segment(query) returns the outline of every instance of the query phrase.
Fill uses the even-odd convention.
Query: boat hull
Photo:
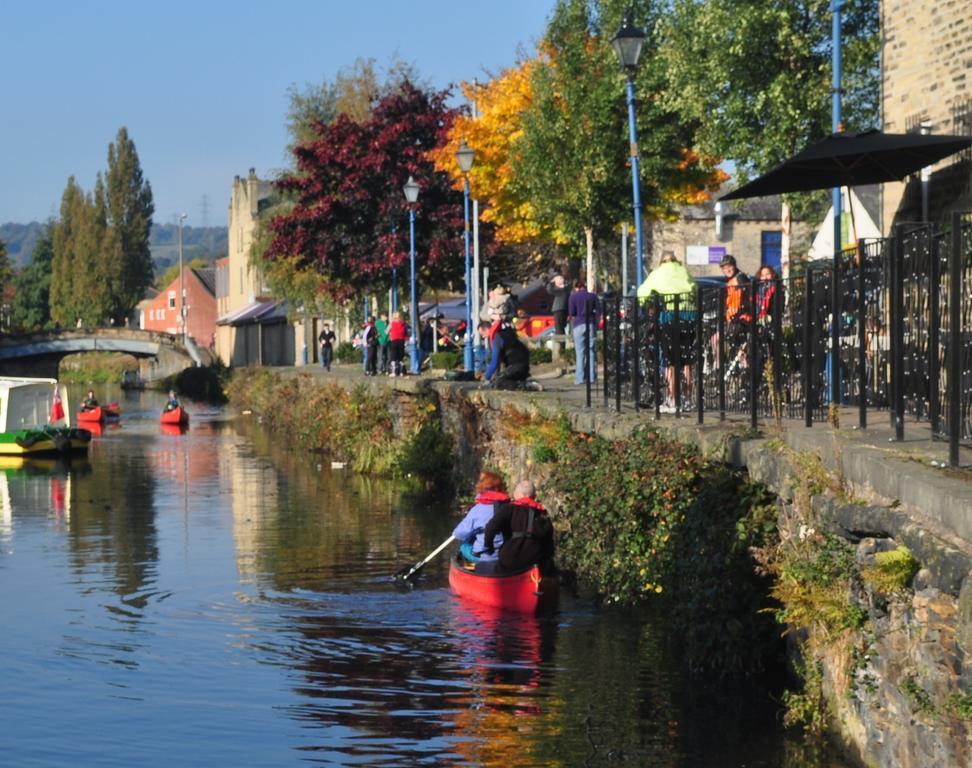
[[[160,418],[161,424],[178,425],[187,426],[189,423],[189,414],[180,406],[171,410],[163,411]]]
[[[505,611],[527,614],[543,613],[555,608],[559,598],[559,581],[556,576],[542,576],[538,567],[534,566],[525,571],[510,575],[497,575],[472,571],[463,567],[458,558],[453,558],[450,565],[449,580],[453,592],[462,598]]]
[[[102,424],[109,422],[117,421],[120,417],[120,410],[115,403],[111,405],[99,406],[85,410],[80,410],[77,415],[77,420],[79,424]]]
[[[63,427],[45,427],[41,428],[0,433],[0,456],[36,456],[66,454],[87,451],[91,438],[91,433],[88,429]]]

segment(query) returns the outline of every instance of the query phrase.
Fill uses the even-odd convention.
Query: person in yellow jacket
[[[681,396],[686,402],[691,400],[692,379],[691,372],[692,352],[695,332],[696,308],[695,282],[684,265],[679,262],[673,251],[664,251],[659,264],[647,277],[637,290],[638,303],[647,304],[655,293],[660,295],[660,310],[658,325],[661,336],[661,346],[665,363],[666,403],[660,408],[664,412],[676,412],[674,387],[675,381],[674,356],[677,343],[683,364],[682,370],[683,382]],[[678,295],[678,323],[675,322],[675,295]]]

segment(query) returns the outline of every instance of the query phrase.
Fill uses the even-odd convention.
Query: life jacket
[[[475,504],[492,504],[511,501],[507,493],[501,491],[485,490],[478,493],[475,500]]]
[[[552,525],[546,509],[532,498],[520,498],[515,500],[513,504],[529,508],[527,523],[525,530],[512,532],[511,539],[526,538],[542,538],[548,535]]]

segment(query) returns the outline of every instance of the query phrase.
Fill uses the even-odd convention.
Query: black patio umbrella
[[[889,134],[873,129],[857,133],[835,133],[803,150],[768,172],[720,198],[722,201],[838,187],[848,187],[902,180],[907,176],[948,156],[972,147],[972,138],[948,135]]]

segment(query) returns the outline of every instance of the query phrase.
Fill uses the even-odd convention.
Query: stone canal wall
[[[894,454],[837,429],[777,429],[757,437],[737,425],[716,424],[704,427],[673,419],[656,424],[657,435],[696,447],[707,459],[737,467],[775,494],[776,523],[772,543],[752,550],[752,568],[771,577],[771,593],[780,631],[786,631],[791,661],[804,686],[787,695],[788,718],[811,731],[827,732],[859,764],[869,766],[972,766],[972,655],[972,547],[972,507],[969,480]],[[546,422],[570,429],[571,440],[600,439],[624,448],[647,424],[645,415],[585,409],[560,396],[498,392],[453,383],[404,381],[343,384],[389,397],[389,411],[407,416],[396,420],[395,431],[409,433],[408,415],[435,413],[443,434],[452,440],[451,473],[461,484],[468,484],[483,467],[498,468],[511,477],[532,476],[546,499],[557,505],[556,462],[538,460],[538,446],[523,438],[523,429],[540,436]],[[285,372],[274,376],[304,378],[304,386],[324,386],[320,378]]]

